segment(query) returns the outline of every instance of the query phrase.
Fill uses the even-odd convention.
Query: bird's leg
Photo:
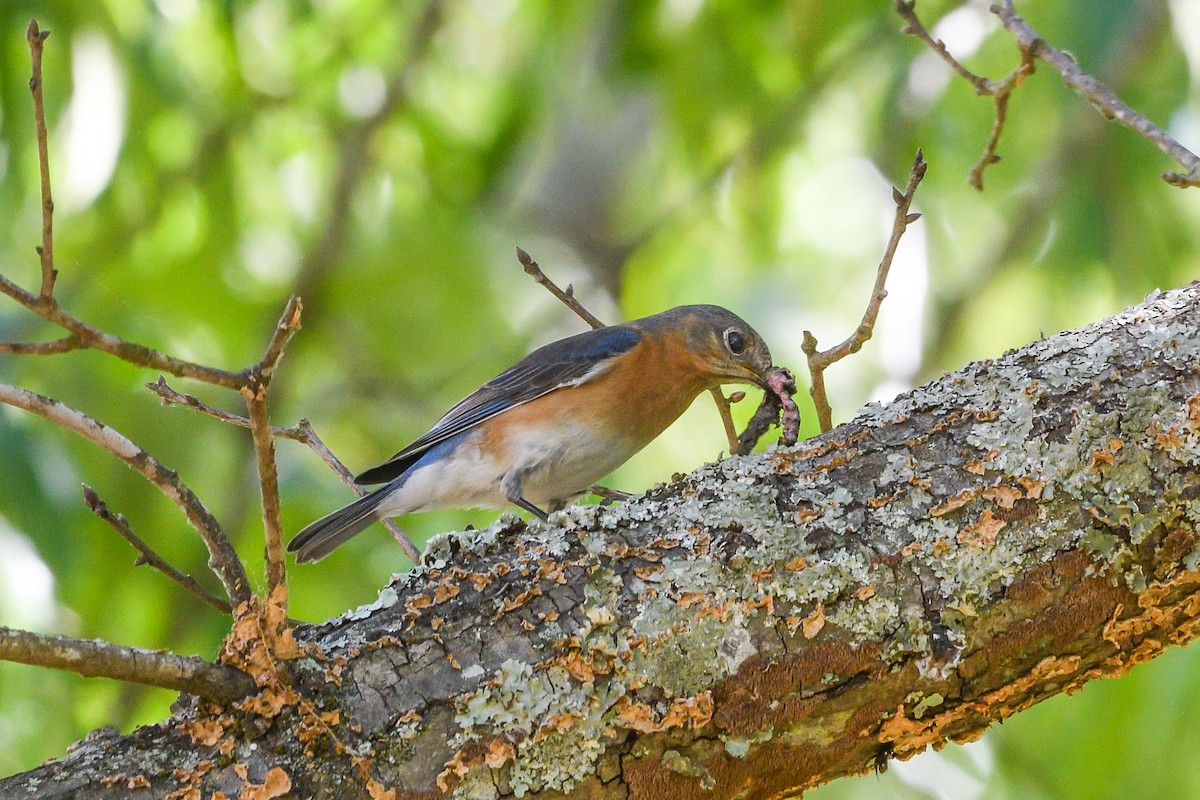
[[[521,473],[514,470],[507,473],[501,481],[501,486],[507,500],[511,503],[535,515],[543,521],[548,521],[548,514],[524,498],[521,489]]]
[[[589,491],[602,499],[600,505],[604,506],[609,505],[615,502],[624,502],[636,496],[632,494],[602,486],[597,484],[590,487]]]

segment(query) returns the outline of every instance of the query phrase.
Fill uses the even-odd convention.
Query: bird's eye
[[[728,349],[735,355],[740,355],[746,350],[746,341],[744,335],[735,329],[731,329],[725,332],[725,339]]]

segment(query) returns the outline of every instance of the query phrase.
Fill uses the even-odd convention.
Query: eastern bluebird
[[[500,507],[510,503],[543,518],[567,504],[644,447],[682,414],[701,391],[726,383],[747,383],[766,387],[772,360],[766,343],[747,323],[726,309],[710,305],[681,306],[648,317],[575,335],[543,346],[459,402],[425,434],[385,462],[356,476],[355,483],[384,485],[305,527],[288,544],[299,562],[317,561],[380,518],[445,507]]]

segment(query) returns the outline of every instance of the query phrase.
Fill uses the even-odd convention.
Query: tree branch
[[[37,248],[41,263],[41,280],[40,293],[36,295],[26,291],[0,274],[0,292],[49,321],[67,330],[71,335],[53,342],[39,343],[0,343],[0,353],[45,355],[85,348],[98,349],[134,364],[161,370],[180,377],[187,377],[228,388],[240,389],[244,382],[244,375],[175,358],[147,347],[127,341],[95,328],[61,309],[52,295],[57,275],[53,255],[53,204],[48,157],[48,137],[45,119],[42,74],[42,59],[44,43],[50,31],[41,31],[36,20],[30,20],[26,34],[32,66],[29,84],[33,99],[43,217],[42,244]]]
[[[244,706],[238,716],[198,707],[125,738],[82,744],[64,759],[0,783],[0,795],[17,800],[78,788],[77,798],[119,795],[89,788],[114,775],[147,775],[146,797],[231,790],[237,769],[285,771],[297,796],[457,796],[720,797],[795,796],[803,789],[950,741],[973,740],[993,722],[1098,677],[1115,676],[1200,632],[1200,574],[1190,567],[1200,532],[1200,282],[1084,329],[1061,334],[951,374],[790,450],[721,461],[623,506],[570,506],[551,526],[506,515],[486,530],[447,534],[430,541],[424,563],[383,590],[376,604],[295,633],[306,656],[291,665],[297,696]],[[228,767],[190,770],[221,751]],[[184,765],[181,776],[146,768],[163,762]],[[203,746],[178,732],[216,731]],[[307,709],[337,709],[316,723]],[[380,786],[363,789],[364,773]]]
[[[1014,35],[1023,53],[1043,61],[1059,73],[1065,85],[1089,100],[1092,106],[1107,119],[1114,120],[1136,132],[1182,166],[1187,173],[1167,173],[1162,176],[1167,182],[1182,188],[1200,186],[1200,158],[1165,131],[1125,103],[1106,85],[1080,69],[1073,56],[1050,45],[1021,17],[1016,14],[1012,0],[999,0],[991,8],[1007,30]]]
[[[40,342],[0,342],[0,353],[18,355],[50,355],[59,354],[85,348],[87,346],[73,334],[55,340]]]
[[[181,656],[171,653],[117,645],[100,640],[83,640],[16,630],[0,626],[0,660],[71,671],[86,677],[102,677],[184,692],[220,703],[227,703],[250,695],[255,689],[254,681],[249,676],[230,666],[213,664],[198,657]]]
[[[918,149],[904,193],[892,188],[896,210],[891,234],[878,268],[872,295],[859,325],[852,335],[837,345],[824,351],[817,351],[817,341],[810,331],[805,329],[802,348],[807,357],[811,380],[810,393],[813,399],[822,433],[832,429],[832,412],[826,393],[823,375],[825,369],[849,355],[858,352],[871,337],[880,307],[886,295],[885,285],[899,242],[908,226],[921,217],[919,213],[909,213],[912,201],[927,169],[922,152]]]
[[[603,328],[607,326],[583,306],[574,295],[571,284],[564,290],[546,276],[539,266],[526,251],[517,246],[516,251],[518,260],[526,272],[540,285],[552,294],[593,329]]]
[[[179,359],[145,346],[122,339],[92,326],[60,308],[52,298],[44,301],[0,275],[0,291],[26,308],[68,331],[82,343],[73,349],[84,347],[100,350],[130,363],[211,384],[234,389],[240,388],[244,380],[243,374]]]
[[[0,402],[19,408],[42,417],[89,440],[115,455],[144,476],[183,512],[204,541],[210,555],[209,565],[218,576],[235,608],[251,597],[250,586],[245,570],[224,531],[208,509],[178,475],[116,430],[54,399],[0,382]]]

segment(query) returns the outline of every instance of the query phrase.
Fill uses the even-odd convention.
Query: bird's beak
[[[765,390],[770,391],[770,387],[766,373],[773,369],[769,365],[764,371],[756,367],[747,365],[746,370],[750,377],[752,383]]]

